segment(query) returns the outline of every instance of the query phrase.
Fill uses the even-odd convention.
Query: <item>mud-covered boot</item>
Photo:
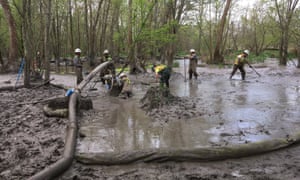
[[[245,73],[242,72],[241,74],[242,78],[242,80],[245,80]]]

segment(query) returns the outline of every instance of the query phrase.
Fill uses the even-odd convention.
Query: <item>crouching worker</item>
[[[167,66],[162,64],[160,65],[156,65],[154,64],[152,68],[152,71],[154,71],[156,75],[156,79],[160,78],[160,87],[164,87],[165,84],[168,89],[169,87],[169,80],[171,75],[171,71],[170,67]]]
[[[132,86],[130,80],[126,74],[125,73],[121,73],[120,76],[119,76],[122,88],[121,92],[119,96],[119,97],[127,99],[125,98],[128,98],[132,96]]]

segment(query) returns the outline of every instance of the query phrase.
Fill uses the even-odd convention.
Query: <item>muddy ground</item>
[[[46,117],[43,113],[42,108],[44,103],[35,103],[38,101],[48,98],[63,95],[64,91],[51,86],[49,87],[42,87],[34,90],[30,89],[19,89],[16,91],[4,91],[0,92],[0,130],[0,179],[26,179],[47,166],[55,162],[60,158],[64,148],[65,125],[68,119],[51,117]]]
[[[28,103],[55,96],[62,96],[65,91],[51,86],[38,88],[34,90],[20,89],[15,92],[4,91],[0,93],[0,126],[1,130],[0,135],[0,179],[26,179],[59,159],[63,150],[64,144],[64,138],[67,119],[61,118],[50,118],[45,116],[42,112],[43,103]],[[299,179],[300,175],[300,145],[295,145],[288,148],[255,156],[221,161],[205,162],[175,162],[153,163],[140,163],[128,165],[112,166],[89,166],[80,164],[75,161],[70,169],[63,175],[57,179],[63,180],[72,179],[107,179],[111,180],[132,179],[157,179],[161,180],[186,179],[192,180],[229,179],[287,179],[294,180]],[[262,75],[270,79],[275,78],[274,83],[278,83],[281,80],[285,81],[289,79],[298,83],[300,75],[299,70],[292,70],[285,68],[279,68],[273,67],[265,67],[258,70]],[[214,78],[222,78],[227,81],[227,76],[224,78],[224,73],[229,74],[232,69],[206,68],[200,69],[201,79],[210,80]],[[136,86],[135,93],[140,94],[136,91],[145,91],[148,87],[147,82],[153,82],[153,75],[141,75],[136,78],[132,78]],[[104,100],[103,111],[97,114],[105,119],[109,115],[106,108],[109,102],[105,94],[101,94]],[[155,117],[155,121],[162,121],[167,124],[163,111],[168,112],[167,108],[160,110],[159,117]],[[84,112],[80,123],[86,123],[93,120],[89,113]],[[185,101],[187,106],[193,105],[194,99],[185,97]],[[1,76],[0,81],[5,81],[8,76]]]

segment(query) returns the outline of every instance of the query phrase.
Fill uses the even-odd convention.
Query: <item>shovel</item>
[[[261,77],[261,74],[260,74],[255,70],[253,66],[250,66],[251,69],[260,77]]]
[[[186,76],[186,62],[185,64],[186,58],[184,56],[184,82],[186,82],[187,81]]]

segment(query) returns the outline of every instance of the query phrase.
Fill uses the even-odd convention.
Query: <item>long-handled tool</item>
[[[291,60],[287,61],[287,62],[291,61],[294,66],[297,67],[296,63],[292,60]]]
[[[19,80],[21,75],[22,75],[25,63],[25,59],[23,57],[21,63],[19,70],[18,71],[17,80],[16,78],[15,88],[17,85]]]
[[[184,82],[186,82],[187,81],[186,76],[186,62],[185,64],[186,58],[184,56]]]
[[[260,74],[255,70],[253,66],[249,66],[260,78],[261,76],[261,74]]]

